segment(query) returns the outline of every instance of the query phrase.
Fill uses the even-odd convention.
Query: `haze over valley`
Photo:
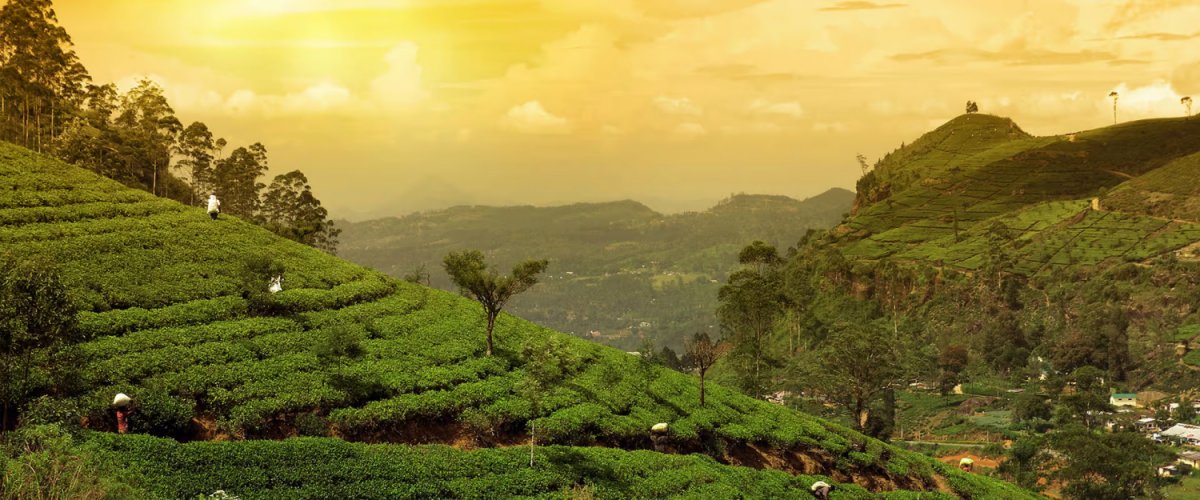
[[[1199,3],[1180,0],[908,1],[776,0],[211,0],[0,0],[0,499],[549,498],[1084,499],[1200,498],[1200,120],[1192,98],[1200,94]]]

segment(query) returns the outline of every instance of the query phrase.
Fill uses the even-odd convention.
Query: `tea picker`
[[[662,452],[660,441],[664,439],[666,436],[668,428],[668,424],[664,422],[658,423],[651,427],[651,431],[650,436],[655,452]]]
[[[823,500],[829,500],[829,494],[833,487],[824,481],[816,481],[811,485],[810,489],[814,497]]]
[[[217,220],[220,209],[220,202],[215,194],[211,194],[207,202],[207,212],[213,220]]]
[[[277,275],[271,279],[268,290],[271,294],[282,291],[282,276]]]
[[[973,459],[964,457],[965,458],[960,459],[959,464],[960,469],[966,472],[972,472],[973,468],[973,463],[974,463]]]
[[[130,397],[123,393],[119,393],[115,396],[112,404],[115,409],[117,424],[117,432],[124,435],[128,429],[128,416],[132,411],[131,405],[132,401]]]

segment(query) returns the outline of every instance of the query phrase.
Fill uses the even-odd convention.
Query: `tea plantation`
[[[212,222],[201,210],[158,199],[12,145],[0,143],[0,253],[5,259],[42,258],[56,262],[80,307],[79,326],[91,338],[79,347],[73,393],[35,401],[23,413],[24,423],[58,422],[103,432],[115,428],[108,404],[116,392],[128,393],[139,405],[130,422],[131,432],[218,443],[193,443],[83,431],[85,445],[97,459],[123,464],[153,496],[182,497],[222,488],[247,497],[343,497],[352,484],[365,484],[362,496],[480,496],[492,490],[519,495],[559,494],[571,485],[591,485],[606,496],[780,496],[806,484],[804,477],[732,468],[713,461],[821,475],[878,490],[933,490],[975,498],[1022,498],[1030,495],[1008,484],[943,466],[934,460],[865,437],[845,427],[711,386],[706,407],[698,407],[698,387],[694,378],[644,363],[623,352],[561,335],[509,315],[497,322],[497,356],[483,356],[483,316],[477,304],[456,295],[399,281],[279,237],[230,216]],[[524,389],[526,358],[518,354],[529,345],[552,348],[573,362],[534,405]],[[284,290],[257,302],[242,293],[246,261],[265,256],[282,265]],[[529,470],[525,448],[460,451],[443,446],[414,447],[410,444],[437,443],[472,449],[528,443],[528,425],[535,425],[539,444],[572,446],[546,448],[544,464]],[[661,449],[689,456],[619,451],[652,447],[647,430],[658,421],[671,424]],[[847,487],[845,499],[863,496],[862,490]],[[300,435],[322,438],[257,442]],[[352,445],[344,440],[404,444]]]
[[[1090,266],[1106,262],[1141,261],[1180,249],[1200,240],[1200,221],[1194,200],[1197,158],[1200,147],[1200,121],[1181,119],[1142,120],[1069,135],[1038,138],[1027,137],[1006,119],[983,115],[963,115],[898,151],[881,164],[874,174],[892,190],[888,198],[863,206],[846,225],[845,254],[862,259],[892,258],[929,262],[967,270],[978,269],[988,251],[999,250],[1017,259],[1020,272],[1036,273],[1074,265]],[[1095,211],[1089,202],[1099,197],[1100,209]],[[1007,127],[1014,132],[1000,133]]]

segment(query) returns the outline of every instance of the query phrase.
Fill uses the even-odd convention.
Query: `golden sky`
[[[966,99],[978,101],[981,111],[1010,117],[1034,134],[1052,134],[1102,126],[1111,121],[1110,90],[1120,90],[1120,119],[1182,115],[1179,96],[1200,93],[1200,1],[1181,0],[275,0],[57,0],[56,10],[95,80],[128,87],[145,75],[163,84],[182,122],[203,121],[234,145],[264,142],[275,174],[298,168],[305,171],[334,217],[357,217],[462,203],[545,204],[634,198],[661,210],[700,209],[735,191],[806,197],[836,186],[851,188],[859,172],[855,154],[876,158],[962,112]]]

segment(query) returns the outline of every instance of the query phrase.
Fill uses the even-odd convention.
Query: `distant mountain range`
[[[627,349],[639,348],[644,339],[678,348],[684,336],[699,331],[715,331],[716,293],[728,272],[736,267],[736,252],[756,239],[784,247],[794,244],[810,229],[825,229],[835,226],[849,210],[855,194],[845,189],[834,189],[802,201],[784,196],[736,194],[705,211],[665,215],[632,200],[548,207],[518,206],[507,207],[465,206],[355,223],[338,222],[343,229],[339,254],[351,260],[400,277],[424,265],[435,287],[452,288],[440,265],[442,257],[453,250],[480,249],[503,269],[524,258],[548,258],[552,264],[544,282],[513,301],[511,312],[550,327]]]

